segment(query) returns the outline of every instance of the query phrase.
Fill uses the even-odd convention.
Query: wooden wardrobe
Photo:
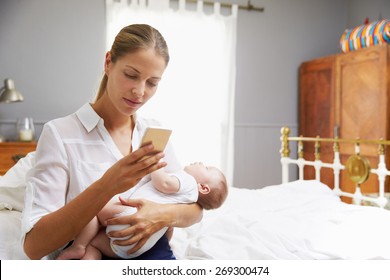
[[[299,76],[299,134],[304,136],[333,138],[336,132],[340,138],[382,139],[390,139],[390,49],[389,45],[380,45],[346,53],[342,53],[316,59],[301,64]],[[361,145],[361,151],[368,159],[373,167],[377,167],[378,155],[377,148]],[[374,193],[378,191],[378,184],[376,175],[370,175],[368,181],[361,185],[361,192],[366,193]],[[331,162],[333,158],[333,146],[321,145],[321,160]],[[341,184],[344,190],[353,192],[356,186],[342,173]],[[340,147],[341,159],[343,164],[354,151],[353,145],[348,147]],[[333,174],[331,170],[321,169],[321,176],[328,185],[333,187]],[[305,172],[305,179],[314,178],[314,170],[307,168]],[[305,156],[311,154],[315,147],[309,145],[305,150]],[[389,169],[390,151],[387,151],[386,163]]]

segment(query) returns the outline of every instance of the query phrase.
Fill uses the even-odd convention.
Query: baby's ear
[[[203,194],[207,194],[210,193],[210,188],[208,184],[204,184],[198,183],[198,188],[199,192]]]

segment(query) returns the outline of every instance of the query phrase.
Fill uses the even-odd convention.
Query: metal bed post
[[[381,208],[385,207],[387,203],[387,199],[385,197],[385,181],[386,177],[390,174],[388,169],[386,168],[385,157],[385,145],[381,143],[378,146],[378,153],[379,159],[378,168],[376,169],[372,169],[371,172],[372,173],[376,174],[378,176],[379,186],[379,195],[377,199],[377,203]]]
[[[321,144],[319,140],[319,136],[316,137],[315,146],[315,161],[314,165],[315,171],[315,180],[320,181],[320,177],[321,165],[320,154]]]
[[[304,146],[303,141],[299,140],[298,143],[298,158],[297,163],[299,174],[299,180],[304,180],[304,168],[305,164],[304,157]]]
[[[280,152],[281,156],[282,172],[282,183],[287,183],[289,180],[289,161],[288,161],[290,154],[289,143],[289,139],[290,129],[287,127],[282,127],[280,141],[281,139],[281,147]]]
[[[343,168],[343,167],[340,160],[340,146],[337,140],[338,140],[338,136],[335,137],[335,141],[333,144],[334,158],[333,163],[334,183],[334,188],[333,190],[337,193],[339,193],[340,189],[340,172]]]

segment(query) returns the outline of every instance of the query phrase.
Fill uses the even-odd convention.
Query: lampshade
[[[19,102],[24,100],[24,99],[21,93],[15,89],[14,81],[11,79],[5,79],[4,82],[4,87],[0,89],[0,102],[10,103],[15,102]]]

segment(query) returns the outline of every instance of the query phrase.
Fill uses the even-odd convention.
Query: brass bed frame
[[[386,146],[390,146],[390,141],[381,139],[377,140],[347,139],[342,139],[337,137],[333,138],[307,137],[300,136],[295,138],[290,136],[290,128],[286,127],[282,127],[281,132],[281,149],[280,149],[282,169],[282,182],[285,183],[289,181],[289,165],[296,165],[298,168],[298,180],[304,180],[304,166],[312,166],[315,170],[315,180],[321,181],[321,168],[329,168],[333,170],[334,178],[334,182],[333,191],[341,197],[352,198],[354,204],[361,204],[365,202],[384,208],[389,202],[385,195],[385,186],[386,176],[390,176],[390,172],[386,166],[385,154]],[[366,157],[360,154],[360,144],[371,145],[376,145],[378,154],[378,164],[374,169],[370,164]],[[359,186],[368,180],[370,174],[376,174],[378,178],[378,194],[374,196],[362,194]],[[320,157],[320,149],[322,143],[333,143],[333,162],[323,162]],[[356,187],[354,193],[343,191],[340,185],[340,172],[345,169],[347,175]],[[343,165],[340,159],[340,143],[354,145],[354,152]],[[314,160],[308,160],[304,158],[304,147],[307,142],[314,143]],[[297,158],[290,157],[291,152],[290,147],[291,142],[297,143]]]

